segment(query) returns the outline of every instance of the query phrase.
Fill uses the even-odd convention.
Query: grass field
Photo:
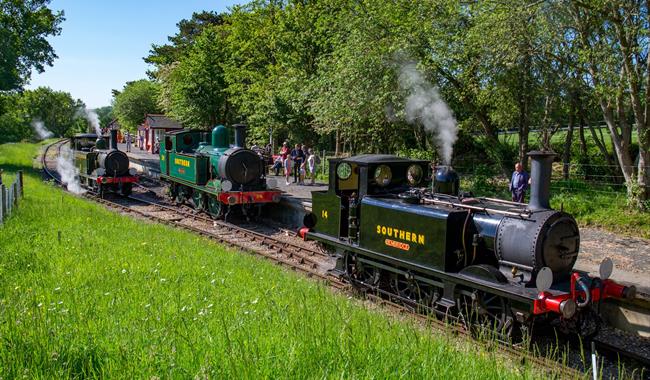
[[[228,250],[207,240],[188,233],[118,215],[88,201],[74,197],[40,181],[39,174],[29,170],[37,145],[0,145],[0,166],[8,170],[25,169],[25,196],[16,212],[0,230],[0,378],[108,377],[113,378],[457,378],[493,379],[543,377],[539,371],[507,361],[477,344],[430,331],[410,321],[403,321],[365,308],[357,301],[334,293],[320,285],[256,257]]]

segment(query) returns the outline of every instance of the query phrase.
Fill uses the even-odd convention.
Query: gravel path
[[[612,258],[616,264],[616,268],[628,272],[650,274],[650,240],[630,237],[618,235],[604,230],[592,228],[581,228],[581,247],[579,259],[579,263],[595,265],[599,265],[603,258],[608,257]]]

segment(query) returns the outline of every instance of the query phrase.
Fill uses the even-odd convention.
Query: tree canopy
[[[444,98],[458,126],[459,145],[469,139],[483,147],[477,152],[507,173],[516,159],[525,162],[525,154],[532,146],[562,151],[564,161],[570,160],[573,131],[578,130],[580,160],[589,162],[595,159],[617,167],[633,199],[648,199],[650,151],[650,102],[650,60],[647,43],[650,20],[647,2],[639,0],[548,1],[492,0],[464,3],[453,0],[398,0],[387,2],[344,0],[254,0],[222,14],[200,13],[178,23],[179,31],[166,45],[154,46],[145,60],[155,66],[150,76],[161,86],[157,101],[164,111],[193,127],[248,120],[252,139],[261,143],[272,129],[276,139],[290,138],[316,146],[351,152],[395,152],[416,149],[440,155],[441,137],[435,110]],[[412,113],[414,95],[423,89],[431,96],[423,114],[432,116],[432,126]],[[570,131],[563,147],[551,147],[551,138],[563,126]],[[515,131],[518,137],[518,150],[503,142],[498,131]],[[585,148],[585,133],[592,135],[597,147],[597,158]],[[605,121],[611,145],[592,126]],[[405,68],[422,83],[409,84]]]
[[[150,113],[155,114],[161,111],[158,105],[159,85],[149,80],[143,79],[127,83],[121,91],[114,90],[114,97],[113,112],[119,123],[122,128],[133,131],[143,122],[146,114]]]
[[[6,111],[0,115],[0,143],[30,139],[41,139],[35,127],[36,123],[40,123],[45,130],[51,132],[53,136],[58,137],[69,136],[78,132],[85,132],[88,124],[83,112],[85,105],[80,99],[74,99],[68,92],[56,91],[46,87],[40,87],[33,90],[26,90],[21,93],[15,93],[0,95],[0,102],[4,103]]]
[[[47,7],[51,0],[0,0],[0,91],[7,91],[22,88],[29,80],[33,69],[40,73],[44,71],[45,66],[52,66],[54,60],[57,56],[47,40],[47,36],[54,36],[59,34],[61,30],[59,24],[64,20],[62,11],[54,12]]]

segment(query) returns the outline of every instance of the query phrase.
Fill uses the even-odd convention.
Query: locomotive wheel
[[[404,298],[415,301],[418,301],[421,297],[420,289],[417,282],[413,279],[401,274],[391,273],[390,280],[390,286],[392,291],[401,297]]]
[[[513,327],[513,321],[510,316],[508,303],[505,299],[496,295],[480,291],[475,291],[472,296],[463,296],[463,303],[459,306],[461,310],[461,316],[465,323],[467,328],[474,333],[487,332],[495,333],[500,338],[510,338]]]
[[[177,197],[178,191],[177,186],[174,184],[170,184],[167,188],[167,195],[171,200],[175,201],[176,195]]]
[[[119,187],[119,191],[121,195],[127,197],[131,194],[132,190],[132,184],[130,183],[120,183]]]
[[[208,212],[212,218],[217,219],[219,219],[223,214],[223,208],[221,203],[217,198],[213,196],[209,196],[208,199],[207,204],[207,208]]]
[[[381,270],[373,266],[366,265],[360,262],[357,262],[352,271],[351,275],[353,280],[357,281],[369,286],[374,287],[378,286],[380,284],[381,276]]]
[[[201,211],[205,209],[205,196],[201,191],[195,190],[192,196],[192,201],[194,205],[194,207],[197,211]]]
[[[183,186],[179,186],[177,189],[175,200],[177,204],[181,205],[185,203],[191,195],[189,193],[191,189],[189,189]]]

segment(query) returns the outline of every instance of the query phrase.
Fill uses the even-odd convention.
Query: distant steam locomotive
[[[214,128],[211,133],[191,130],[185,130],[166,134],[160,150],[161,179],[169,183],[169,194],[177,203],[191,202],[196,209],[205,211],[215,218],[223,217],[236,208],[248,216],[260,213],[262,204],[280,201],[281,191],[268,189],[265,175],[266,167],[261,157],[253,151],[245,148],[245,125],[238,123],[235,127],[235,140],[233,145],[230,144],[228,129],[221,125]]]
[[[77,134],[70,139],[70,148],[74,155],[74,164],[78,170],[80,183],[82,187],[89,189],[103,196],[106,191],[112,191],[127,196],[131,194],[133,183],[137,182],[136,170],[131,168],[128,156],[117,148],[117,131],[112,129],[110,138],[93,134]]]
[[[597,331],[597,321],[591,307],[607,297],[634,297],[635,288],[620,285],[609,279],[613,263],[607,258],[601,265],[601,279],[572,269],[578,257],[580,238],[578,226],[571,215],[550,208],[549,193],[551,166],[554,155],[546,152],[529,152],[532,162],[532,184],[530,205],[495,199],[459,196],[458,175],[449,167],[440,167],[432,177],[427,163],[388,155],[367,155],[330,160],[329,190],[312,192],[313,210],[305,218],[301,234],[304,238],[321,242],[337,252],[337,272],[359,285],[372,289],[384,289],[423,306],[441,316],[455,315],[474,324],[485,325],[507,335],[513,333],[513,328],[530,326],[541,317],[567,330],[587,335]]]

